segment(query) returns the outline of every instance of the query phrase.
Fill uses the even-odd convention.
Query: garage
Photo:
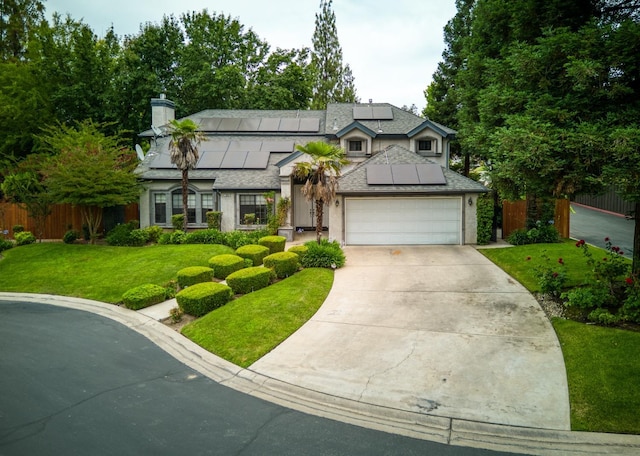
[[[462,244],[462,197],[376,197],[374,198],[345,198],[345,241],[347,245],[403,245],[426,244]]]

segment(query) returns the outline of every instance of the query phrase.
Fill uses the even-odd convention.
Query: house
[[[475,244],[477,237],[476,201],[479,195],[488,191],[484,186],[449,170],[449,144],[456,132],[444,126],[386,103],[329,104],[326,110],[207,110],[188,116],[198,124],[206,139],[199,145],[200,158],[196,169],[189,172],[188,223],[192,228],[206,227],[206,212],[214,210],[223,212],[221,230],[247,229],[245,214],[255,214],[259,225],[267,220],[265,193],[273,190],[277,199],[287,197],[292,201],[288,218],[280,233],[292,239],[296,230],[315,228],[314,205],[301,194],[302,183],[291,177],[295,163],[308,159],[294,147],[314,141],[325,141],[341,146],[350,162],[343,170],[336,200],[325,208],[323,224],[328,230],[328,237],[346,245],[389,244]],[[174,117],[174,103],[161,96],[151,100],[153,128],[139,135],[151,139],[151,148],[140,164],[139,171],[147,184],[140,200],[140,226],[157,225],[171,228],[171,215],[182,213],[181,174],[169,160],[169,141],[167,125]]]

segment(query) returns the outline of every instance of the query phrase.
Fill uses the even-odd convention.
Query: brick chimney
[[[169,123],[170,121],[175,119],[175,103],[172,101],[167,99],[165,94],[161,92],[159,98],[151,98],[152,126],[156,127],[160,127]]]

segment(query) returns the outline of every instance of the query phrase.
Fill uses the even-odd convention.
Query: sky
[[[357,94],[361,101],[387,102],[400,107],[415,104],[421,112],[426,103],[424,91],[431,81],[444,50],[443,27],[456,14],[455,0],[333,0],[332,7],[335,14],[338,37],[343,53],[343,62],[351,67]],[[117,36],[136,35],[140,30],[140,25],[147,22],[159,23],[164,15],[173,15],[178,18],[184,13],[206,9],[211,14],[223,14],[239,20],[246,30],[251,29],[274,49],[278,47],[286,49],[310,47],[315,25],[315,16],[319,11],[320,0],[79,0],[45,0],[47,18],[56,12],[87,23],[99,37],[112,25]]]

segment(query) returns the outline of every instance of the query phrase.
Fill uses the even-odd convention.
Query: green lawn
[[[326,269],[310,268],[303,270],[288,278],[268,287],[243,296],[191,323],[183,328],[182,333],[189,338],[209,351],[241,367],[247,367],[270,351],[287,338],[311,317],[323,303],[331,288],[333,281],[333,271]]]
[[[539,291],[539,285],[535,273],[536,266],[544,266],[548,262],[544,258],[545,254],[549,259],[548,265],[557,266],[559,257],[563,259],[567,273],[566,287],[570,287],[583,284],[584,280],[591,272],[591,267],[587,264],[587,260],[581,249],[576,247],[576,241],[566,239],[564,242],[551,244],[533,244],[506,248],[484,249],[479,249],[480,252],[521,283],[531,292]],[[593,255],[595,260],[608,255],[605,250],[595,247],[589,246],[589,250]]]
[[[155,245],[141,248],[55,243],[38,243],[14,248],[3,252],[5,258],[0,261],[0,291],[9,291],[39,293],[78,297],[113,303],[119,302],[124,291],[147,282],[164,286],[175,277],[178,270],[188,266],[206,266],[209,258],[220,253],[233,253],[231,248],[219,245]]]
[[[562,347],[569,381],[569,389],[571,409],[571,426],[573,430],[582,431],[624,433],[640,434],[640,388],[637,383],[640,376],[640,333],[579,323],[569,320],[554,318],[553,324]]]

